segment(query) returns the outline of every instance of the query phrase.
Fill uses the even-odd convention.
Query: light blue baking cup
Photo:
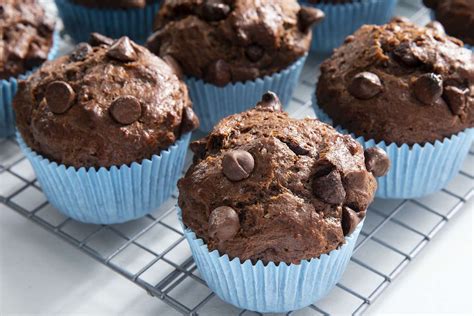
[[[0,137],[2,138],[11,136],[15,134],[15,117],[12,105],[13,99],[17,91],[18,87],[18,80],[23,80],[27,78],[33,71],[28,71],[28,72],[17,77],[11,77],[8,79],[1,79],[0,98]],[[58,52],[59,38],[59,32],[55,31],[53,37],[53,44],[48,55],[48,60],[51,60],[55,58]]]
[[[271,312],[276,313],[288,312],[306,307],[327,295],[341,278],[351,257],[356,242],[363,225],[364,220],[358,225],[353,233],[345,238],[346,243],[334,250],[317,258],[302,261],[298,264],[275,263],[271,262],[266,265],[260,260],[254,265],[249,259],[242,263],[237,257],[232,260],[226,255],[220,255],[217,250],[210,252],[207,246],[202,239],[198,238],[194,232],[184,226],[181,220],[181,210],[178,209],[178,216],[183,227],[184,234],[190,246],[192,254],[201,275],[211,290],[223,300],[240,308],[263,313]]]
[[[399,199],[418,198],[433,193],[442,189],[457,175],[468,153],[474,138],[474,128],[470,128],[446,138],[442,141],[436,140],[433,144],[429,143],[423,144],[416,144],[410,147],[407,143],[400,146],[394,143],[387,144],[383,141],[377,143],[374,139],[367,140],[362,137],[358,137],[340,126],[335,128],[342,133],[350,134],[365,148],[375,147],[376,146],[386,151],[391,161],[391,166],[389,171],[386,176],[377,178],[378,184],[378,188],[376,192],[376,197],[382,198]],[[317,117],[322,121],[327,123],[333,126],[333,121],[322,109],[318,107],[313,96],[313,107]]]
[[[330,53],[334,48],[339,47],[347,36],[352,34],[364,24],[384,24],[388,22],[392,16],[398,0],[355,0],[350,3],[342,4],[318,4],[310,3],[305,0],[298,1],[303,5],[315,7],[323,11],[326,14],[324,20],[313,28],[313,38],[310,50],[321,53]]]
[[[295,88],[297,84],[307,56],[306,54],[287,68],[270,76],[266,76],[252,81],[234,83],[230,83],[223,87],[216,86],[195,78],[187,78],[186,81],[193,104],[193,108],[200,120],[200,131],[209,132],[221,119],[233,114],[242,112],[254,107],[257,102],[260,101],[263,94],[268,91],[272,91],[276,93],[284,106],[288,106]]]
[[[153,211],[169,198],[176,189],[177,181],[181,175],[191,133],[184,135],[174,144],[157,155],[153,155],[151,159],[145,159],[138,163],[134,162],[130,165],[113,166],[109,168],[74,168],[52,162],[33,151],[26,145],[19,133],[17,133],[17,140],[22,151],[32,165],[42,189],[51,204],[64,214],[81,222],[100,224],[120,223],[141,217]]]
[[[144,43],[153,30],[153,24],[154,18],[160,7],[160,1],[156,3],[150,4],[142,8],[120,9],[106,9],[92,8],[73,3],[71,0],[55,0],[59,14],[63,22],[66,32],[77,42],[88,41],[91,32],[97,32],[112,38],[118,38],[125,35],[137,42]]]

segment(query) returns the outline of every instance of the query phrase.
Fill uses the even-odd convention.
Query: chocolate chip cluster
[[[152,54],[148,50],[125,37],[114,40],[99,34],[92,33],[89,43],[80,43],[70,55],[61,57],[54,61],[45,65],[25,82],[21,83],[14,104],[17,115],[17,123],[23,138],[32,149],[56,162],[76,167],[105,167],[139,162],[161,152],[178,140],[180,136],[197,128],[199,121],[192,109],[185,84],[179,79],[172,66]]]
[[[210,249],[216,249],[232,257],[238,257],[241,261],[245,259],[293,263],[318,256],[336,248],[344,242],[344,236],[350,235],[365,215],[365,211],[373,198],[376,187],[375,177],[385,175],[391,165],[385,152],[378,148],[370,148],[364,151],[360,145],[349,136],[337,133],[333,128],[314,119],[297,120],[289,118],[281,109],[281,105],[276,94],[268,91],[254,109],[222,119],[207,137],[193,143],[191,147],[195,154],[195,161],[179,184],[179,204],[183,212],[183,222],[200,237],[204,239]]]
[[[155,31],[148,40],[147,45],[153,52],[162,57],[171,56],[187,76],[194,77],[219,86],[223,86],[231,82],[240,82],[254,79],[275,73],[287,67],[308,52],[311,39],[311,27],[322,20],[325,15],[319,10],[307,7],[300,7],[296,0],[264,0],[254,1],[232,0],[186,0],[177,2],[170,1],[163,4],[155,20]]]
[[[391,23],[380,26],[370,25],[364,26],[346,39],[344,44],[327,60],[321,65],[321,76],[318,83],[317,93],[318,105],[338,124],[358,135],[389,143],[408,144],[431,142],[443,139],[474,125],[474,93],[473,89],[474,67],[472,52],[464,48],[459,40],[447,36],[439,23],[433,21],[425,27],[418,27],[403,18],[395,18]]]

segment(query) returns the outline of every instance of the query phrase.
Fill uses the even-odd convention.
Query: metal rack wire
[[[14,139],[0,139],[0,202],[56,235],[139,286],[151,295],[157,297],[185,315],[192,315],[216,313],[222,314],[251,315],[255,312],[240,310],[221,301],[207,287],[196,268],[176,217],[175,207],[176,197],[171,199],[155,212],[140,219],[120,225],[93,225],[80,223],[62,215],[47,202],[36,180],[32,168],[20,152]],[[288,313],[292,315],[343,314],[361,314],[372,304],[423,248],[462,207],[474,194],[474,150],[473,146],[460,174],[442,191],[420,199],[412,200],[376,200],[371,206],[362,232],[347,270],[341,281],[326,298],[302,310]],[[290,106],[290,111],[295,117],[314,116],[309,101],[314,88],[320,59],[312,57],[307,62],[299,85]],[[421,23],[425,22],[427,15],[418,2],[402,1],[397,11]]]

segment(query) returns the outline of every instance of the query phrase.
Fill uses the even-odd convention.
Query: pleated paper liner
[[[268,91],[276,92],[283,106],[288,106],[295,88],[297,84],[307,56],[307,54],[299,59],[289,67],[275,74],[254,80],[240,83],[230,83],[223,87],[219,87],[194,78],[188,78],[186,81],[193,104],[193,107],[200,120],[200,130],[207,132],[211,131],[215,124],[223,118],[233,114],[242,112],[254,107],[257,102],[260,101],[263,94]]]
[[[90,33],[97,32],[112,38],[118,38],[125,35],[137,42],[143,44],[152,32],[154,18],[160,7],[161,1],[147,5],[143,8],[117,9],[90,8],[82,5],[73,3],[71,0],[55,0],[58,10],[59,15],[63,21],[66,32],[77,42],[88,41]]]
[[[0,137],[5,137],[14,136],[16,127],[15,121],[15,117],[12,105],[13,99],[17,91],[18,87],[18,80],[23,80],[27,78],[33,71],[28,71],[28,72],[17,77],[11,77],[8,79],[2,79],[0,89]],[[51,60],[55,58],[58,52],[59,38],[59,32],[55,31],[53,37],[53,44],[48,55],[48,60]]]
[[[181,217],[181,210],[178,210],[178,216],[183,226],[184,234],[190,246],[192,254],[201,275],[207,283],[210,289],[223,300],[240,308],[263,313],[271,312],[278,313],[291,311],[303,308],[315,302],[325,296],[341,278],[349,261],[358,237],[363,225],[363,221],[359,224],[354,232],[346,238],[346,243],[334,250],[317,258],[302,261],[298,264],[275,263],[271,262],[265,265],[260,260],[254,265],[249,259],[242,263],[237,257],[230,261],[228,255],[220,255],[217,250],[210,252],[204,241],[196,236],[194,232],[184,226]]]
[[[321,9],[325,14],[325,19],[313,28],[313,37],[311,50],[321,53],[330,53],[334,48],[339,47],[347,36],[352,34],[364,24],[383,24],[388,22],[392,16],[398,0],[356,0],[343,4],[315,4],[305,0],[299,0],[302,5],[315,7]]]
[[[191,134],[184,135],[174,144],[158,155],[154,155],[149,159],[145,159],[139,163],[134,162],[130,165],[113,166],[109,168],[78,168],[70,167],[50,161],[30,149],[25,143],[18,132],[17,139],[21,149],[32,165],[42,189],[51,204],[64,214],[81,222],[100,224],[120,223],[141,217],[153,211],[169,198],[176,188],[177,181],[181,175]]]
[[[406,144],[399,146],[395,143],[387,144],[383,141],[378,143],[372,139],[367,140],[352,134],[353,137],[366,148],[377,146],[386,151],[391,161],[391,167],[387,175],[383,177],[377,178],[378,184],[378,188],[376,192],[376,197],[383,198],[399,199],[418,198],[433,193],[442,189],[457,175],[468,153],[474,138],[474,128],[469,128],[456,134],[446,138],[440,141],[438,140],[433,143],[417,144],[410,146]],[[333,121],[317,104],[313,95],[313,107],[317,117],[323,122],[333,125]],[[351,134],[339,125],[335,128],[341,132],[347,134]]]

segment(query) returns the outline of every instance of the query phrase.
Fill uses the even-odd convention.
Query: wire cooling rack
[[[0,139],[0,202],[59,237],[142,288],[151,295],[157,297],[185,315],[251,315],[256,313],[238,309],[221,301],[209,290],[199,274],[181,230],[176,214],[176,195],[155,212],[140,219],[120,225],[95,225],[80,223],[64,216],[56,210],[46,201],[29,163],[22,155],[14,139]],[[470,152],[461,171],[451,183],[442,191],[420,199],[410,200],[376,200],[369,209],[363,230],[356,246],[354,254],[342,279],[326,298],[302,310],[287,313],[293,315],[361,314],[372,304],[434,236],[438,233],[474,194],[474,146]],[[310,57],[305,67],[300,83],[291,102],[289,111],[294,117],[314,116],[309,101],[314,89],[321,57]],[[419,24],[427,23],[427,10],[423,9],[420,1],[400,1],[397,14],[407,16]],[[191,157],[189,153],[186,165],[190,164]]]

